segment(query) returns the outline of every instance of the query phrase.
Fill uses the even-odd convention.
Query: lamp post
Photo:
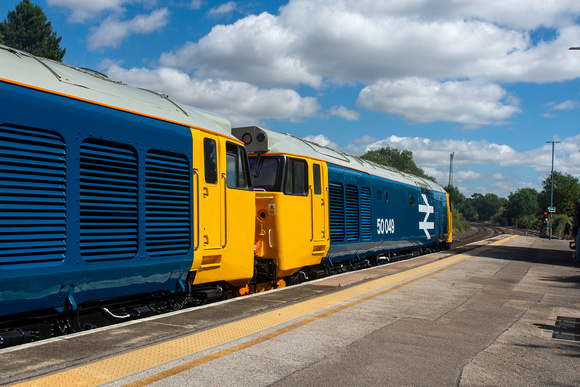
[[[551,143],[552,145],[552,156],[551,177],[551,188],[550,205],[550,209],[549,234],[549,238],[551,241],[552,237],[552,221],[553,213],[551,210],[553,206],[553,200],[554,178],[553,172],[554,168],[554,144],[557,143],[562,143],[559,141],[546,141],[546,143]]]
[[[578,236],[577,234],[576,243],[575,260],[576,262],[580,262],[580,233]],[[569,50],[580,50],[580,47],[570,47]],[[580,203],[580,200],[579,201]]]

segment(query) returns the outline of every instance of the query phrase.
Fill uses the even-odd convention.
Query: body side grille
[[[353,185],[346,185],[345,195],[346,199],[346,209],[345,213],[346,217],[346,239],[350,241],[359,240],[359,208],[358,191],[358,187]]]
[[[27,128],[0,126],[0,265],[41,262],[62,261],[66,252],[66,156],[64,139],[55,132]]]
[[[361,228],[361,232],[362,240],[366,241],[370,241],[372,238],[372,222],[371,199],[371,193],[370,189],[366,187],[362,187],[360,195],[360,212]]]
[[[343,241],[345,237],[344,203],[344,191],[342,183],[330,182],[329,185],[329,210],[330,232],[330,237],[333,242]]]
[[[81,256],[88,261],[96,261],[118,259],[130,259],[136,255],[138,248],[138,180],[137,155],[133,148],[120,144],[104,141],[90,139],[83,142],[80,149],[80,244]]]
[[[185,254],[191,249],[191,204],[190,167],[186,156],[153,150],[146,155],[146,230],[147,250],[150,256],[167,256]]]

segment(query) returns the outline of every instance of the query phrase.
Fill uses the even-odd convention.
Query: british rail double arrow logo
[[[425,217],[423,221],[419,222],[419,228],[425,232],[427,239],[431,239],[431,236],[428,230],[434,230],[434,222],[428,222],[429,215],[434,213],[434,207],[429,204],[427,198],[425,194],[421,194],[424,201],[425,205],[418,205],[418,212],[425,213]]]

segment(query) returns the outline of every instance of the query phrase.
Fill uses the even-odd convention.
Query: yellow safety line
[[[464,253],[449,257],[402,272],[368,281],[333,293],[263,313],[237,321],[158,344],[142,348],[84,365],[75,368],[20,384],[18,386],[60,386],[65,385],[92,386],[112,382],[193,354],[238,340],[276,327],[311,314],[320,313],[247,342],[192,361],[138,382],[134,385],[141,385],[163,379],[229,354],[260,343],[340,311],[440,272],[484,253],[489,249],[485,249],[469,256]],[[486,246],[500,246],[517,237],[512,236],[493,243]]]

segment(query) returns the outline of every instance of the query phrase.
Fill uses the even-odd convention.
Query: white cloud
[[[148,15],[137,15],[132,19],[124,22],[114,18],[109,18],[102,22],[99,27],[91,29],[91,34],[88,39],[89,45],[89,49],[93,50],[100,47],[111,47],[116,48],[124,39],[133,34],[147,34],[165,27],[169,21],[169,11],[166,7],[154,11]]]
[[[368,0],[344,0],[332,2],[321,0],[292,0],[280,9],[280,15],[265,13],[245,17],[232,24],[215,26],[209,34],[196,42],[189,42],[176,50],[161,55],[160,64],[195,72],[197,77],[245,82],[262,87],[297,87],[304,85],[319,89],[331,84],[363,84],[358,107],[402,116],[413,122],[450,121],[473,127],[489,124],[503,124],[520,111],[518,100],[499,85],[503,82],[550,82],[576,78],[580,67],[580,55],[569,55],[568,45],[580,36],[580,26],[574,24],[574,19],[580,16],[580,3],[564,0],[548,3],[537,0],[492,0],[493,6],[487,1],[479,0],[458,3],[452,0],[417,0],[405,2],[379,2]],[[554,27],[553,39],[538,42],[532,37],[533,29]],[[215,9],[229,12],[238,5],[230,1]]]
[[[572,110],[577,109],[580,105],[579,101],[576,101],[568,100],[554,106],[553,105],[552,110]]]
[[[188,5],[190,7],[188,8],[194,9],[196,10],[200,8],[202,4],[202,0],[191,0]]]
[[[308,72],[303,66],[299,57],[290,55],[288,51],[295,39],[295,35],[278,24],[277,18],[267,13],[263,13],[259,15],[252,15],[238,21],[231,25],[216,25],[209,34],[196,43],[190,42],[176,52],[162,54],[160,61],[162,65],[182,68],[189,71],[195,69],[198,77],[240,80],[260,86],[273,86],[294,85],[302,83],[315,87],[320,85],[322,77]]]
[[[107,11],[119,14],[124,11],[123,5],[132,2],[131,0],[47,0],[48,5],[67,8],[70,10],[71,14],[68,20],[73,23],[83,23],[88,19],[94,19],[99,17],[103,12]]]
[[[355,139],[353,141],[354,144],[366,144],[377,141],[377,140],[375,137],[367,135],[364,135],[363,137]]]
[[[344,9],[358,12],[369,17],[375,17],[380,18],[386,15],[394,15],[400,17],[416,16],[429,20],[435,19],[452,20],[463,18],[469,19],[474,18],[497,24],[519,29],[532,29],[542,26],[553,26],[572,21],[574,14],[580,13],[580,4],[573,0],[560,0],[549,2],[538,0],[475,0],[459,2],[457,1],[409,0],[402,2],[391,2],[371,0],[337,1]],[[297,5],[317,2],[310,0],[294,0],[292,4]]]
[[[503,123],[519,111],[518,101],[497,85],[487,84],[471,81],[455,81],[439,82],[427,79],[413,78],[405,78],[394,81],[381,81],[366,87],[360,92],[357,106],[372,111],[377,111],[401,116],[412,122],[425,122],[444,121],[478,125]]]
[[[462,170],[464,171],[459,171],[454,174],[454,179],[461,181],[468,180],[480,179],[484,176],[482,175],[484,174],[470,170]]]
[[[225,15],[230,14],[238,10],[238,6],[236,2],[230,1],[231,2],[224,3],[220,5],[217,7],[211,8],[208,12],[209,15],[213,17],[221,17]]]
[[[348,121],[357,121],[360,119],[360,115],[357,111],[350,110],[343,106],[337,107],[339,106],[333,106],[328,112],[331,116],[335,116],[341,118],[342,118]]]
[[[113,79],[119,80],[135,86],[149,89],[164,93],[179,102],[205,109],[224,115],[231,121],[233,126],[240,126],[257,124],[263,119],[272,118],[297,122],[306,117],[312,117],[317,115],[320,107],[315,98],[309,97],[302,98],[296,91],[288,89],[262,89],[247,83],[231,81],[193,78],[186,73],[172,68],[162,67],[154,70],[144,69],[125,69],[114,63],[105,63],[106,67],[104,71]]]
[[[485,77],[493,81],[508,81],[525,80],[534,82],[575,78],[580,60],[567,54],[567,45],[577,37],[580,29],[571,21],[580,14],[580,6],[569,1],[546,5],[536,2],[531,6],[523,0],[497,1],[499,9],[511,9],[505,14],[488,10],[493,7],[483,1],[462,2],[429,0],[387,4],[379,2],[353,0],[336,2],[296,0],[281,9],[280,24],[295,32],[302,44],[296,48],[296,54],[308,61],[308,67],[312,73],[323,73],[330,77],[346,81],[373,83],[379,80],[414,76],[439,79]],[[537,45],[530,36],[530,29],[556,25],[559,29],[555,41]],[[531,17],[525,18],[513,16],[520,13]]]
[[[507,160],[512,160],[517,157],[517,152],[511,146],[490,143],[486,141],[444,140],[434,141],[426,138],[416,137],[399,137],[394,135],[366,146],[365,151],[389,146],[401,150],[409,150],[413,152],[413,158],[418,164],[428,166],[449,165],[449,155],[454,151],[454,164],[471,164],[494,163],[503,163]]]
[[[522,49],[528,48],[528,41],[525,35],[518,31],[506,30],[489,23],[474,19],[455,18],[446,20],[435,20],[427,15],[415,11],[399,15],[386,12],[372,12],[378,8],[367,2],[360,4],[357,0],[328,3],[321,1],[292,1],[282,10],[280,23],[300,36],[301,45],[296,48],[296,54],[307,60],[311,71],[344,81],[358,81],[370,84],[384,78],[412,76],[437,77],[471,76],[475,74],[472,69],[479,59],[502,56],[515,47]],[[421,7],[429,8],[430,2],[425,2]]]

